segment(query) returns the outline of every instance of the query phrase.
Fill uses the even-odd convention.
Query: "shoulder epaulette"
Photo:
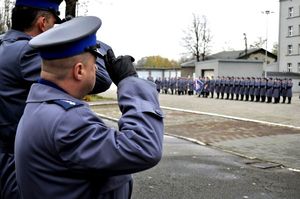
[[[60,106],[67,111],[68,110],[73,108],[78,107],[83,105],[83,103],[71,101],[72,100],[59,99],[57,100],[55,100],[51,101],[51,102]]]

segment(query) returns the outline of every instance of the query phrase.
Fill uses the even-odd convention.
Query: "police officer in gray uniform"
[[[228,100],[230,95],[230,77],[228,77],[230,76],[226,77],[225,82],[225,86],[224,93],[226,93],[226,98],[224,98]]]
[[[243,101],[244,100],[245,86],[245,81],[244,77],[241,77],[240,84],[239,85],[240,89],[239,90],[240,100]]]
[[[289,79],[287,82],[287,95],[286,95],[288,99],[288,104],[291,104],[291,100],[293,95],[292,90],[293,84],[292,79]]]
[[[139,79],[132,63],[134,59],[130,56],[114,57],[112,50],[108,51],[105,59],[108,72],[111,78],[118,88],[118,101],[122,116],[119,122],[119,130],[107,127],[100,118],[90,110],[87,104],[80,100],[85,95],[91,91],[95,82],[95,66],[96,56],[101,56],[96,50],[96,32],[101,24],[101,20],[96,17],[79,17],[67,22],[44,33],[34,38],[30,42],[31,46],[40,50],[43,61],[41,79],[31,87],[24,112],[18,126],[15,144],[17,181],[23,199],[64,199],[69,198],[76,199],[113,198],[124,199],[130,198],[132,187],[132,180],[131,173],[138,172],[152,167],[158,163],[162,155],[163,131],[163,118],[159,103],[155,83],[146,80]]]
[[[260,94],[261,102],[265,102],[266,100],[267,85],[267,80],[266,78],[262,78],[260,86]]]
[[[280,97],[280,93],[281,83],[279,79],[277,78],[276,78],[273,85],[273,90],[272,97],[274,98],[274,102],[272,103],[276,104],[279,103]]]
[[[254,93],[256,103],[257,102],[261,101],[260,100],[260,90],[261,78],[256,78],[254,86],[255,86]]]
[[[172,77],[169,82],[169,86],[171,91],[172,96],[174,93],[175,90],[176,92],[176,79]]]
[[[160,77],[155,80],[155,81],[157,92],[160,93],[161,87],[162,82]]]
[[[236,97],[235,100],[239,100],[239,96],[240,84],[240,78],[238,77],[234,80],[234,84],[235,90],[234,92]]]
[[[14,144],[16,131],[18,122],[23,112],[30,85],[39,78],[41,61],[38,52],[29,47],[28,43],[31,38],[51,28],[56,23],[60,21],[58,14],[58,7],[62,0],[42,0],[38,1],[30,0],[16,0],[15,5],[12,11],[12,29],[6,32],[0,42],[0,181],[1,198],[9,198],[7,199],[19,198],[17,187],[15,174],[14,153]]]
[[[14,173],[14,141],[17,125],[25,107],[25,103],[31,84],[37,81],[39,77],[41,68],[41,59],[39,53],[27,44],[32,38],[45,31],[53,27],[54,24],[61,21],[58,16],[58,8],[62,0],[16,0],[15,6],[12,11],[12,29],[6,32],[0,43],[0,132],[0,173],[2,196],[4,198],[18,198],[16,188]],[[96,76],[97,80],[94,89],[91,93],[97,93],[107,90],[111,84],[111,80],[105,69],[103,60],[97,58],[97,66],[98,68]],[[100,42],[101,48],[99,50],[103,53],[110,47]]]
[[[215,84],[215,80],[213,75],[210,80],[210,85],[209,86],[210,90],[211,98],[214,98]]]
[[[247,77],[245,81],[245,88],[244,93],[245,97],[245,101],[249,101],[249,97],[250,87],[250,77]]]
[[[217,95],[216,99],[219,99],[220,92],[221,86],[221,80],[219,76],[217,76],[217,79],[215,81],[215,91]]]
[[[266,95],[267,99],[267,103],[271,103],[272,102],[273,88],[274,83],[273,78],[269,78],[267,81],[267,90]]]
[[[229,86],[230,84],[229,94],[230,92],[230,99],[233,100],[234,98],[235,87],[234,86],[234,79],[233,75],[230,79]]]
[[[250,87],[249,90],[250,101],[254,101],[254,97],[255,85],[255,79],[253,76],[250,81],[249,86]]]

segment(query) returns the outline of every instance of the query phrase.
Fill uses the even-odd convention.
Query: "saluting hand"
[[[104,59],[105,61],[106,68],[110,76],[110,77],[115,84],[118,85],[119,82],[125,78],[131,76],[138,76],[136,71],[134,65],[133,66],[134,59],[133,57],[128,55],[122,56],[120,56],[116,58],[112,49],[109,49],[106,54]]]

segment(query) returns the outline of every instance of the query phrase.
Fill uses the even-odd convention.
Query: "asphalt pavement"
[[[186,117],[172,117],[177,126],[173,125],[175,129],[167,132],[168,135],[175,135],[179,137],[195,140],[196,142],[206,144],[227,152],[252,159],[260,159],[269,162],[274,162],[292,170],[300,172],[300,102],[298,93],[293,96],[291,104],[271,104],[259,102],[251,102],[210,98],[200,98],[195,95],[191,96],[186,95],[180,96],[167,94],[159,94],[160,105],[167,111],[179,111],[183,113],[193,113],[193,117],[190,115]],[[222,125],[225,123],[220,122],[220,118],[229,120],[246,122],[242,124],[243,128],[233,128],[232,132],[222,132],[222,126],[219,127],[218,131],[210,131],[209,138],[214,138],[214,134],[223,133],[214,140],[205,139],[200,132],[196,133],[191,133],[192,129],[185,131],[184,135],[180,136],[175,132],[180,126],[180,122],[184,123],[188,123],[187,118],[196,120],[200,115],[207,116],[214,119],[203,119],[203,124],[215,125],[219,123]],[[102,96],[116,98],[116,91],[112,89],[102,94]],[[232,122],[231,126],[235,127],[237,125]],[[245,134],[246,131],[250,131],[250,133]],[[255,126],[250,128],[249,125]]]
[[[165,128],[166,134],[164,142],[164,152],[162,160],[158,165],[151,169],[134,175],[133,199],[170,199],[217,199],[221,198],[232,199],[245,199],[249,198],[260,199],[300,199],[300,144],[300,102],[298,97],[294,97],[291,104],[267,104],[267,103],[224,100],[212,98],[199,98],[195,96],[180,96],[160,94],[159,99],[165,113]],[[99,108],[99,112],[109,114],[113,118],[117,118],[120,114],[116,105]],[[116,99],[116,90],[111,90],[100,95]],[[108,120],[104,121],[117,128],[116,124]],[[110,104],[111,100],[106,102]]]

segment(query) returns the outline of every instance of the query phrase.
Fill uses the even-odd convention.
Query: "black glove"
[[[131,76],[138,76],[136,71],[134,65],[133,66],[134,58],[132,57],[127,55],[125,56],[120,56],[116,58],[112,50],[110,49],[109,49],[106,54],[104,59],[106,67],[106,71],[107,70],[110,77],[115,84],[118,85],[119,82],[125,78]]]

